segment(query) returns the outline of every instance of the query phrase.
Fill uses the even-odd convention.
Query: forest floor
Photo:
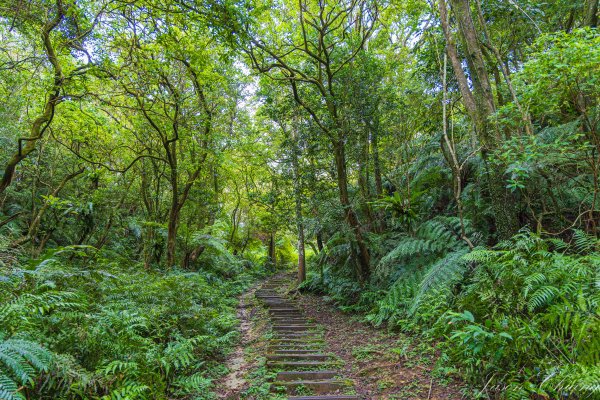
[[[441,368],[436,368],[437,355],[430,344],[416,342],[414,338],[398,332],[389,333],[384,329],[376,328],[361,322],[355,317],[338,309],[325,298],[317,295],[294,292],[291,294],[302,307],[305,315],[323,327],[327,351],[336,355],[343,363],[342,370],[344,376],[352,380],[357,394],[364,399],[421,399],[425,400],[462,399],[461,382],[443,375]],[[228,359],[227,366],[230,372],[217,383],[218,395],[220,399],[232,400],[237,399],[268,399],[269,376],[264,370],[264,364],[268,331],[268,318],[262,306],[255,300],[254,288],[241,296],[238,312],[241,338],[238,346]]]
[[[398,332],[390,333],[359,321],[350,314],[342,312],[333,305],[324,301],[323,297],[310,294],[298,294],[299,304],[303,304],[306,316],[313,319],[325,328],[325,337],[329,351],[334,353],[345,362],[344,375],[354,381],[356,393],[367,399],[463,399],[460,383],[441,374],[440,370],[435,368],[436,354],[429,344],[416,342],[414,338]]]
[[[239,328],[240,339],[235,349],[229,356],[226,363],[229,372],[216,383],[217,393],[219,399],[242,399],[241,394],[248,386],[247,373],[257,366],[257,360],[247,356],[245,349],[256,345],[264,330],[257,329],[257,324],[253,321],[255,316],[260,312],[259,306],[256,302],[254,296],[257,287],[255,286],[240,296],[240,301],[238,307],[237,316],[240,322]]]

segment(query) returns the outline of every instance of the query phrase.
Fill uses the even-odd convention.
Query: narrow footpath
[[[294,289],[293,277],[281,274],[276,276],[253,288],[241,296],[238,311],[240,322],[240,343],[227,362],[229,373],[216,383],[220,400],[273,400],[277,399],[316,400],[370,400],[374,399],[385,400],[399,399],[408,400],[457,400],[465,398],[465,386],[442,366],[437,366],[436,360],[439,356],[432,345],[398,332],[391,333],[361,322],[348,313],[343,313],[323,297],[311,294],[301,294]]]
[[[326,353],[326,348],[322,333],[317,325],[306,318],[296,303],[277,290],[290,282],[282,278],[277,278],[271,280],[256,291],[256,295],[266,306],[269,312],[273,334],[269,344],[269,352],[267,356],[267,367],[277,373],[274,381],[271,386],[271,391],[288,395],[288,399],[303,400],[317,400],[321,399],[340,400],[359,400],[358,396],[351,394],[354,390],[351,380],[343,378],[341,369],[337,368],[339,362],[331,355]]]

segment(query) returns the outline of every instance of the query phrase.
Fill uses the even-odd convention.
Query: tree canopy
[[[0,398],[208,398],[215,370],[235,332],[234,297],[260,275],[294,267],[301,287],[330,295],[341,306],[360,311],[370,323],[445,339],[447,357],[479,396],[515,398],[595,398],[600,393],[600,264],[598,260],[600,224],[600,45],[598,0],[337,0],[203,0],[4,0],[0,12]],[[130,360],[118,355],[132,351]]]

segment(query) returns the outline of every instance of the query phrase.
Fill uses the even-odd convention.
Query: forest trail
[[[290,395],[288,399],[304,400],[317,399],[344,400],[359,400],[358,396],[349,394],[354,391],[352,381],[344,378],[335,357],[325,352],[326,347],[320,327],[305,317],[297,302],[288,298],[280,291],[289,281],[283,278],[275,278],[264,284],[261,289],[257,290],[256,295],[266,306],[269,312],[273,336],[270,340],[267,357],[267,367],[277,373],[271,388],[272,392]]]
[[[338,310],[321,296],[301,294],[296,291],[291,277],[279,274],[241,296],[238,315],[241,321],[240,328],[242,338],[239,346],[229,359],[228,364],[230,372],[220,383],[222,399],[281,399],[312,400],[395,399],[463,399],[458,383],[437,374],[434,367],[435,356],[431,350],[413,343],[410,338],[400,333],[389,334],[384,331],[356,321],[348,314]],[[262,364],[268,372],[265,381],[257,383],[253,374]],[[270,394],[257,395],[250,389],[254,385],[266,387]]]
[[[240,321],[240,325],[239,329],[240,335],[240,343],[229,357],[226,363],[229,373],[219,381],[217,387],[220,389],[218,394],[220,399],[230,399],[237,398],[239,394],[246,385],[245,375],[247,371],[251,367],[245,359],[244,349],[254,340],[255,336],[250,320],[252,316],[252,309],[250,300],[254,295],[255,287],[240,296],[240,302],[238,307],[237,316]]]

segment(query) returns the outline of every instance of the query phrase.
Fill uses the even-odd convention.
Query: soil
[[[464,398],[461,391],[464,385],[452,377],[445,376],[435,366],[436,354],[429,345],[419,343],[416,339],[398,332],[390,333],[359,321],[350,314],[342,312],[320,295],[293,293],[308,318],[323,326],[325,333],[326,351],[343,361],[343,375],[353,381],[356,393],[364,399],[415,399],[426,400],[459,399]],[[220,399],[244,399],[249,400],[253,398],[243,394],[250,386],[255,384],[249,376],[260,367],[260,358],[266,355],[264,335],[268,330],[267,316],[263,315],[264,311],[257,303],[254,297],[255,288],[241,295],[238,309],[239,327],[241,336],[239,344],[226,361],[230,372],[216,383],[217,393]]]
[[[255,287],[241,295],[237,312],[237,316],[240,322],[239,330],[240,332],[240,340],[237,346],[227,359],[226,363],[229,373],[222,378],[216,383],[217,393],[219,398],[228,400],[241,399],[240,394],[249,386],[246,377],[247,373],[255,367],[255,361],[246,357],[245,349],[252,345],[261,335],[260,329],[253,322],[253,318],[258,311],[254,299]]]
[[[354,381],[356,393],[367,399],[422,399],[435,400],[464,398],[461,392],[461,383],[451,377],[446,377],[435,371],[434,365],[436,357],[435,352],[428,346],[415,345],[415,339],[398,332],[389,333],[358,321],[350,315],[342,312],[333,305],[325,302],[322,297],[310,294],[296,294],[297,301],[304,306],[306,316],[313,319],[324,327],[328,350],[345,362],[344,375]]]

